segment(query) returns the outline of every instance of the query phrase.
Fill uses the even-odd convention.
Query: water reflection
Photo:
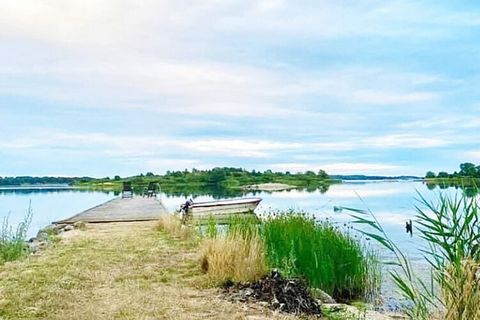
[[[45,194],[55,194],[67,192],[80,193],[87,193],[91,194],[96,193],[110,194],[112,191],[100,190],[78,189],[71,187],[26,187],[6,188],[2,187],[4,188],[0,188],[0,196],[15,195],[22,195]]]
[[[461,184],[457,183],[459,182],[451,181],[444,181],[438,180],[440,181],[426,181],[425,183],[428,189],[432,191],[437,189],[444,190],[450,189],[453,188],[457,190],[461,190],[464,195],[468,197],[475,197],[479,195],[480,194],[480,190],[479,186],[473,185],[471,184],[473,183]]]
[[[201,197],[208,197],[216,200],[220,199],[250,196],[254,196],[266,194],[273,194],[278,191],[246,190],[242,188],[228,188],[217,185],[187,186],[173,186],[162,186],[161,190],[165,197],[176,197],[191,198],[195,199]],[[323,185],[319,186],[315,186],[293,189],[295,190],[287,190],[284,192],[304,192],[313,193],[317,192],[324,193],[328,192],[330,185]],[[142,190],[133,190],[140,194],[141,194]]]

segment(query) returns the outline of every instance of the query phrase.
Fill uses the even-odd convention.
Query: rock
[[[246,288],[248,289],[245,289],[243,294],[244,294],[245,297],[249,297],[253,295],[254,294],[254,290],[250,288]]]
[[[404,315],[397,313],[383,313],[371,310],[361,310],[356,307],[351,305],[341,304],[322,304],[322,309],[329,314],[335,314],[335,318],[342,319],[354,319],[377,320],[386,320],[403,319],[407,319]]]
[[[34,254],[46,248],[47,244],[46,242],[42,241],[35,240],[33,241],[28,243],[28,248],[30,252]]]
[[[64,228],[63,226],[63,231],[66,232],[70,231],[75,229],[73,225],[70,224],[66,225]]]
[[[337,302],[328,294],[320,289],[316,288],[314,288],[310,291],[312,291],[312,295],[322,303],[331,304],[336,304]]]
[[[85,230],[87,225],[86,224],[86,223],[82,221],[78,221],[73,224],[74,229]]]

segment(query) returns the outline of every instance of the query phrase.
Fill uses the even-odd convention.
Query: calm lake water
[[[403,181],[383,182],[348,182],[332,186],[325,192],[315,191],[311,192],[296,190],[276,192],[258,192],[245,194],[245,196],[258,196],[264,199],[256,210],[261,215],[273,209],[285,210],[294,209],[308,212],[322,219],[328,219],[336,223],[342,228],[348,228],[351,219],[347,212],[334,212],[333,206],[341,206],[362,209],[369,209],[373,212],[389,235],[410,258],[418,272],[427,274],[427,266],[418,249],[422,247],[423,243],[415,233],[412,238],[405,231],[405,223],[416,214],[415,205],[419,205],[417,191],[423,195],[427,200],[436,200],[440,191],[438,187],[431,191],[423,182]],[[68,189],[0,189],[0,219],[8,214],[10,222],[14,224],[22,220],[30,202],[33,213],[33,220],[28,236],[34,236],[38,230],[54,221],[65,218],[111,199],[117,196],[112,192],[91,191]],[[220,195],[196,196],[192,195],[176,196],[160,193],[160,198],[169,211],[173,211],[188,198],[192,197],[197,201],[205,201],[218,199]],[[449,188],[441,191],[451,194],[463,192],[454,188]],[[391,286],[386,285],[383,289],[387,296],[391,296]],[[379,251],[384,261],[390,258],[386,252]]]
[[[415,235],[411,237],[405,233],[405,222],[414,217],[418,198],[417,191],[430,200],[434,200],[438,197],[439,189],[429,190],[423,182],[404,181],[396,182],[347,182],[331,186],[324,194],[317,190],[312,192],[296,190],[273,192],[258,192],[245,194],[245,196],[258,196],[264,199],[256,210],[260,215],[274,209],[284,210],[295,209],[308,212],[322,219],[328,219],[342,226],[350,221],[350,217],[347,212],[334,212],[333,206],[341,206],[362,209],[369,208],[376,216],[391,237],[414,258],[420,257],[414,248],[418,246],[419,240]],[[30,189],[21,188],[9,189],[0,189],[0,219],[9,215],[9,221],[14,224],[22,220],[30,203],[33,211],[33,219],[29,235],[34,236],[38,230],[54,221],[68,217],[113,198],[117,195],[110,191],[90,191],[64,188]],[[161,192],[160,197],[167,209],[173,211],[188,198],[192,197],[197,201],[203,201],[214,200],[219,195],[199,196],[190,195],[180,196],[173,196]],[[450,188],[441,191],[452,194],[462,191]]]

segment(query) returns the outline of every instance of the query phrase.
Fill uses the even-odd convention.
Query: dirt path
[[[154,228],[156,222],[139,222],[135,223],[90,224],[85,231],[75,230],[64,233],[59,241],[37,256],[31,256],[26,259],[0,266],[0,319],[94,319],[98,320],[107,319],[292,319],[294,318],[276,314],[260,306],[229,302],[223,298],[216,289],[205,289],[205,278],[200,272],[194,247],[183,241],[172,240]]]

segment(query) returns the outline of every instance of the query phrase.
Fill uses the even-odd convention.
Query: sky
[[[146,172],[163,173],[169,170],[206,169],[218,166],[241,167],[250,170],[300,171],[325,169],[329,174],[424,175],[427,170],[453,172],[461,162],[480,162],[480,4],[469,1],[359,1],[205,0],[201,1],[53,0],[0,0],[0,176],[32,175],[79,176],[127,176]]]

